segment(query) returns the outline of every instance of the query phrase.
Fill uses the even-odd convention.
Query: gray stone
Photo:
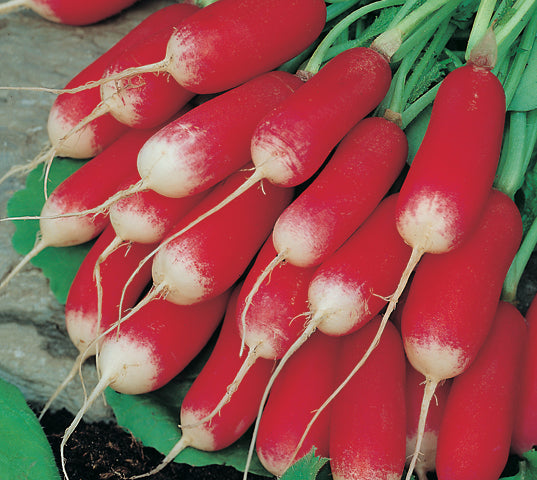
[[[48,287],[48,282],[39,269],[28,265],[0,293],[0,377],[17,385],[31,404],[43,405],[70,370],[78,352],[67,336],[64,324],[64,307],[58,303]],[[170,0],[141,1],[131,8],[112,18],[92,26],[76,27],[54,24],[39,17],[31,11],[19,11],[0,18],[0,86],[41,86],[61,88],[75,75],[152,12],[174,2]],[[55,98],[51,93],[0,90],[0,177],[12,167],[30,161],[48,142],[46,123],[49,110]],[[0,227],[0,279],[20,261],[20,256],[12,249],[11,238],[15,229],[11,222],[1,222]],[[83,401],[83,392],[80,381],[76,378],[53,404],[53,409],[64,408],[76,413]],[[24,186],[24,177],[14,175],[0,185],[0,217],[5,217],[7,203],[12,194]],[[111,410],[102,402],[97,402],[84,418],[89,421],[111,418]],[[89,362],[83,371],[86,388],[93,388],[97,378],[93,362]]]

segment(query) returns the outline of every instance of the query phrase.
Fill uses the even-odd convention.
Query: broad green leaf
[[[44,275],[49,279],[51,290],[60,304],[65,304],[70,286],[81,263],[91,246],[91,242],[83,245],[70,247],[48,247],[32,259],[31,263],[42,270]],[[25,188],[15,193],[8,203],[8,216],[12,217],[19,216],[32,216],[39,215],[45,202],[43,183],[43,167],[38,167],[28,175]],[[16,230],[12,239],[13,248],[21,255],[27,254],[34,246],[39,229],[39,220],[16,220]],[[83,162],[76,160],[55,158],[52,164],[49,180],[48,191],[52,192],[54,188],[66,178],[83,165]]]
[[[129,431],[145,445],[154,448],[165,456],[182,436],[178,427],[181,403],[192,383],[203,366],[206,362],[212,346],[212,342],[182,373],[166,386],[152,393],[141,395],[127,395],[118,393],[109,388],[106,392],[106,398],[113,410],[119,425]],[[223,465],[231,466],[240,471],[244,470],[251,437],[251,430],[234,444],[222,450],[214,452],[208,452],[187,448],[177,456],[175,462],[188,464],[192,466]],[[260,463],[255,455],[249,471],[260,475],[271,476]]]
[[[0,475],[3,480],[60,480],[59,474],[50,445],[36,417],[27,404],[21,392],[13,385],[0,379]]]
[[[308,454],[303,457],[287,470],[281,478],[281,480],[311,480],[316,479],[319,473],[327,463],[329,459],[315,456],[315,449],[312,449]]]

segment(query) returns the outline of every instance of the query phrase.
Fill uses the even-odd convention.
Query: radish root
[[[410,462],[405,480],[411,480],[412,475],[420,454],[420,450],[424,435],[428,410],[438,384],[439,384],[439,380],[428,378],[427,377],[425,385],[420,414],[418,425],[417,437],[415,449]]]
[[[232,396],[237,390],[240,384],[250,369],[254,364],[258,357],[256,350],[257,346],[252,349],[249,352],[231,384],[227,388],[224,396],[213,410],[206,416],[192,424],[180,425],[180,428],[184,429],[193,428],[208,422],[218,414],[219,414],[222,408],[230,401]]]
[[[8,86],[0,87],[0,90],[33,91],[57,94],[73,94],[100,86],[111,81],[117,81],[146,73],[155,73],[166,72],[171,60],[167,56],[164,60],[146,65],[128,68],[118,73],[109,75],[98,80],[88,82],[77,87],[70,88],[58,89],[43,87],[12,87]]]
[[[265,268],[262,273],[258,277],[256,281],[245,300],[245,305],[241,313],[242,338],[239,356],[242,356],[244,351],[247,326],[246,323],[246,316],[254,296],[258,291],[260,287],[265,280],[272,272],[275,268],[283,262],[287,254],[287,250],[279,253]]]

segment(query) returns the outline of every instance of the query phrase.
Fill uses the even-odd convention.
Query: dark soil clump
[[[66,457],[66,469],[70,480],[110,480],[127,479],[132,476],[146,473],[159,464],[163,457],[157,450],[143,446],[130,434],[113,422],[86,423],[82,421],[67,442],[65,453]],[[194,467],[184,464],[172,463],[160,472],[148,478],[152,480],[241,480],[243,475],[232,467],[218,465],[203,467]],[[65,430],[74,417],[64,409],[57,412],[44,414],[41,424],[53,450],[60,472],[61,468],[59,457],[60,443]],[[249,474],[249,480],[266,480],[268,478]]]

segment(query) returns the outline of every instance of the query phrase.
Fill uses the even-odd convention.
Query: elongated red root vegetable
[[[520,370],[524,343],[527,332],[523,317],[513,305],[501,301],[498,307],[490,333],[474,361],[466,371],[455,378],[448,398],[438,438],[437,460],[436,458],[438,480],[452,480],[474,478],[482,480],[495,480],[499,478],[507,462],[513,428],[518,388],[518,380],[517,375]]]
[[[312,44],[322,31],[326,20],[326,6],[323,0],[266,0],[262,2],[255,0],[220,0],[201,9],[185,22],[181,23],[169,40],[165,57],[161,61],[127,69],[106,78],[87,83],[83,88],[91,88],[108,81],[115,81],[145,73],[165,72],[170,74],[180,85],[194,93],[218,93],[235,87],[258,75],[271,71],[299,54]],[[76,88],[61,91],[65,93],[80,91]]]
[[[136,176],[136,160],[138,151],[146,140],[153,134],[155,130],[128,131],[103,152],[72,174],[57,187],[47,199],[39,216],[34,218],[40,219],[40,237],[30,252],[9,273],[0,284],[1,290],[30,260],[47,247],[62,247],[82,244],[96,237],[108,224],[108,215],[104,214],[53,218],[56,216],[89,209],[101,204],[105,199],[116,193],[119,186],[126,178]],[[34,217],[20,217],[25,220]]]
[[[388,324],[378,347],[371,355],[368,361],[343,389],[332,405],[330,425],[330,460],[333,478],[337,480],[362,478],[373,479],[399,479],[403,472],[405,461],[405,433],[406,423],[405,400],[405,359],[400,336],[392,324]],[[343,379],[367,349],[381,321],[378,316],[362,329],[344,338],[338,369],[338,380]]]
[[[304,346],[287,364],[273,385],[262,415],[257,436],[256,451],[263,466],[271,473],[280,477],[289,467],[300,437],[315,411],[335,387],[335,377],[338,367],[339,354],[342,344],[341,339],[329,337],[320,333],[315,333]],[[329,433],[330,409],[326,409],[310,431],[295,458],[300,459],[315,447],[316,456],[329,457]]]
[[[384,328],[417,264],[425,253],[438,254],[450,252],[460,246],[476,227],[485,205],[493,182],[500,154],[505,114],[505,94],[501,83],[490,70],[491,66],[483,66],[481,56],[475,59],[471,54],[468,63],[450,72],[443,81],[435,97],[430,120],[426,132],[399,193],[395,220],[399,233],[406,243],[412,247],[412,251],[396,289],[392,292],[378,333],[360,364],[364,363],[378,342]]]
[[[137,0],[94,0],[87,2],[75,2],[67,0],[8,0],[0,5],[0,15],[7,13],[13,10],[24,8],[30,9],[45,19],[50,21],[67,25],[87,25],[99,22],[120,12],[126,8],[134,4]]]
[[[81,131],[108,114],[123,125],[134,128],[146,129],[160,126],[175,115],[193,98],[194,94],[185,89],[165,75],[146,73],[125,81],[105,83],[101,86],[100,96],[93,109],[68,130],[59,141],[61,149],[65,151],[65,145],[75,142]],[[200,9],[194,5],[180,3],[170,14],[170,18],[157,29],[136,42],[133,42],[107,64],[101,76],[105,77],[111,72],[155,60],[164,55],[169,37],[183,20]]]
[[[242,341],[240,351],[234,352],[238,357],[244,345],[249,349],[236,376],[228,386],[225,393],[212,411],[199,422],[204,423],[210,422],[231,399],[246,374],[259,359],[265,359],[275,361],[283,357],[288,349],[302,332],[304,327],[303,316],[308,307],[307,300],[308,285],[316,268],[304,268],[290,265],[285,268],[276,268],[271,275],[271,281],[260,286],[254,303],[250,304],[248,314],[244,317],[243,312],[246,307],[247,297],[251,288],[258,276],[272,260],[276,253],[270,236],[261,249],[247,275],[239,295],[237,311],[237,328],[240,328]],[[243,318],[246,322],[247,329],[242,328]]]
[[[162,387],[187,366],[206,344],[222,319],[230,294],[226,292],[208,301],[188,306],[179,306],[162,299],[156,300],[138,310],[122,328],[119,333],[112,332],[105,337],[101,346],[100,357],[101,378],[65,432],[60,447],[62,470],[67,479],[64,451],[66,443],[87,410],[95,400],[109,386],[118,392],[129,394],[140,394],[150,392]]]
[[[502,285],[508,269],[520,244],[522,233],[522,225],[519,211],[513,201],[506,195],[493,189],[489,194],[484,212],[475,230],[462,245],[448,253],[424,257],[417,268],[404,306],[401,328],[406,354],[411,364],[426,377],[416,446],[407,476],[410,480],[420,450],[428,408],[438,383],[445,379],[454,377],[465,371],[475,359],[490,330],[501,293]]]
[[[524,356],[521,373],[519,379],[520,383],[511,446],[513,452],[520,455],[530,450],[533,446],[537,445],[537,414],[535,407],[537,403],[537,297],[535,295],[526,314],[526,319],[528,327],[527,337]]]
[[[254,421],[257,410],[257,406],[265,385],[271,373],[274,362],[266,359],[260,359],[245,376],[243,381],[230,402],[221,409],[221,414],[212,419],[210,423],[200,422],[217,404],[241,367],[242,361],[236,353],[240,346],[241,340],[235,319],[239,285],[235,289],[229,302],[222,328],[214,348],[208,360],[194,381],[182,402],[180,415],[182,428],[182,436],[159,465],[146,474],[133,478],[140,478],[152,475],[161,470],[186,448],[191,447],[206,451],[220,450],[232,444],[242,436]],[[184,427],[189,424],[197,427]]]
[[[117,320],[119,313],[118,308],[124,283],[145,256],[155,247],[151,244],[133,244],[124,249],[119,249],[109,255],[100,266],[99,279],[102,296],[99,296],[99,290],[94,278],[95,265],[101,255],[112,241],[116,234],[113,228],[110,224],[101,234],[86,256],[79,268],[70,288],[65,308],[65,319],[68,334],[72,342],[79,352],[71,370],[49,399],[41,411],[40,418],[44,415],[54,400],[76,375],[84,362],[91,356],[96,354],[101,342],[94,342],[107,328]],[[131,284],[125,294],[124,303],[124,311],[134,306],[144,289],[149,284],[151,277],[151,269],[149,263],[140,272]]]
[[[126,131],[127,127],[108,114],[96,118],[83,127],[79,128],[82,121],[88,117],[101,102],[101,96],[98,89],[85,89],[76,93],[59,95],[55,100],[51,108],[48,119],[47,127],[51,148],[26,165],[15,166],[0,179],[0,183],[12,174],[28,172],[40,163],[51,161],[54,155],[72,158],[88,159],[100,153]],[[190,7],[180,4],[175,4],[158,10],[145,19],[128,33],[113,46],[80,72],[64,88],[72,88],[79,87],[96,78],[101,78],[108,66],[123,52],[159,31],[174,25],[181,21],[185,16],[185,12],[191,11]]]
[[[262,118],[303,84],[297,77],[285,72],[270,72],[259,76],[198,106],[160,130],[144,146],[140,152],[138,166],[143,186],[166,196],[179,197],[190,195],[206,189],[222,180],[239,168],[251,161],[250,148],[250,140],[256,125]]]
[[[321,172],[298,198],[291,203],[277,220],[272,235],[277,255],[259,277],[248,298],[252,302],[260,284],[269,276],[275,267],[283,264],[310,268],[318,265],[343,244],[346,239],[357,229],[376,207],[400,173],[407,157],[408,148],[406,138],[402,130],[393,123],[383,118],[371,117],[360,121],[344,138],[327,164]],[[249,305],[242,311],[245,317]]]
[[[436,464],[436,456],[438,437],[439,431],[451,385],[451,379],[447,379],[439,384],[435,390],[435,397],[432,404],[429,408],[424,431],[420,454],[416,463],[414,471],[417,475],[419,480],[427,480],[427,472],[434,472]],[[405,391],[406,395],[407,428],[406,431],[406,457],[409,464],[415,449],[419,420],[424,389],[425,377],[407,362]]]

